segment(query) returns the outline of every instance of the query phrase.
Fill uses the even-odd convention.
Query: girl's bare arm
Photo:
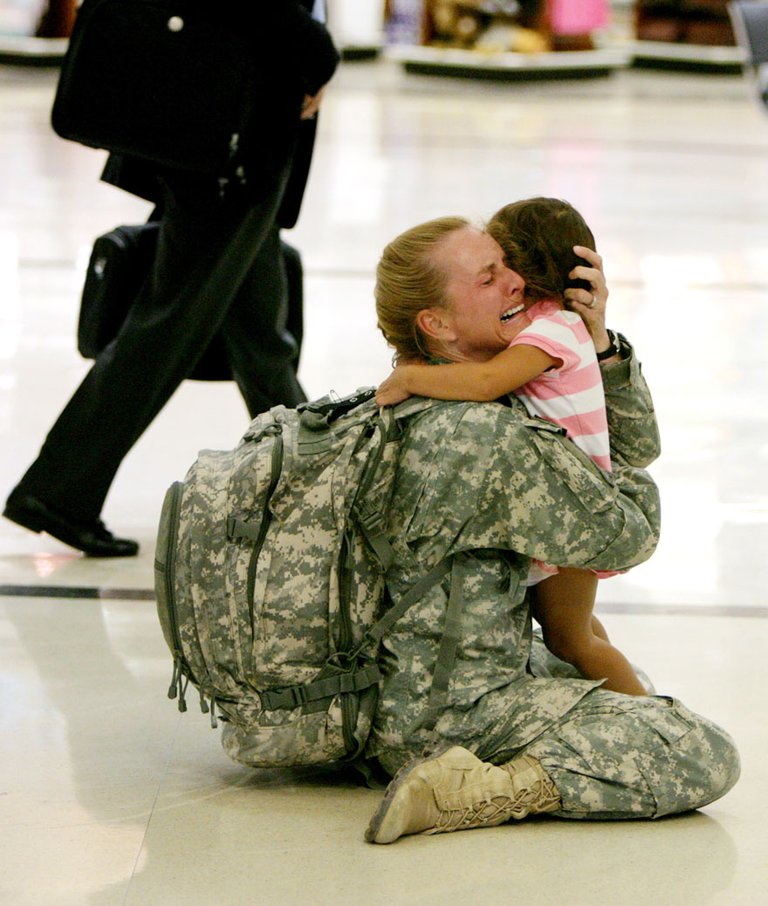
[[[512,392],[554,366],[562,364],[561,360],[553,357],[537,347],[522,344],[505,350],[486,362],[465,362],[442,365],[420,365],[410,364],[399,366],[392,373],[378,388],[376,398],[379,405],[393,405],[413,395],[450,400],[490,401]]]

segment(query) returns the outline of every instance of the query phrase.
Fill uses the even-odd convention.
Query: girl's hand
[[[609,294],[604,275],[602,258],[598,253],[586,247],[574,246],[574,253],[587,261],[589,265],[578,265],[569,274],[570,279],[582,279],[590,284],[591,290],[568,288],[565,292],[568,308],[576,312],[581,316],[594,343],[597,353],[607,349],[611,344],[605,327],[605,316],[607,301]]]
[[[375,397],[376,401],[380,406],[389,405],[394,405],[408,398],[411,394],[406,385],[407,364],[396,367],[390,376],[378,387]]]

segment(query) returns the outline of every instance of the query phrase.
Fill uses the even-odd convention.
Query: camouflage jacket
[[[397,539],[399,559],[389,586],[394,599],[443,557],[455,555],[447,578],[401,618],[384,640],[380,664],[384,677],[367,754],[377,757],[389,772],[435,743],[462,744],[490,761],[506,750],[525,745],[575,705],[597,683],[586,680],[536,677],[530,672],[531,618],[524,582],[531,557],[558,565],[610,570],[625,570],[647,559],[656,547],[659,529],[658,488],[643,468],[659,454],[659,440],[652,402],[639,365],[627,344],[626,360],[603,369],[614,472],[606,475],[552,424],[529,417],[516,398],[508,403],[441,402],[410,419],[395,482],[389,529]],[[451,586],[463,596],[455,660],[434,732],[423,726]]]

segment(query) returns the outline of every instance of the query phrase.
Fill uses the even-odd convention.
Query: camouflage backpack
[[[322,399],[292,411],[279,406],[256,418],[233,451],[202,451],[182,482],[175,482],[167,492],[160,521],[155,568],[158,611],[163,633],[175,661],[169,694],[184,712],[189,681],[199,690],[201,709],[225,721],[222,743],[232,759],[254,766],[269,767],[316,764],[356,758],[368,738],[381,676],[376,663],[378,643],[395,621],[449,570],[447,562],[440,562],[396,603],[385,597],[386,571],[395,553],[383,530],[396,465],[402,420],[434,403],[415,398],[394,409],[378,409],[370,389],[343,400]]]

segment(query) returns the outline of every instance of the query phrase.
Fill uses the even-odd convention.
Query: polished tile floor
[[[0,693],[3,713],[0,776],[0,902],[14,906],[91,906],[177,904],[578,904],[765,904],[768,793],[768,601],[768,122],[739,76],[625,71],[596,80],[501,85],[406,75],[395,63],[345,63],[327,97],[310,191],[294,239],[305,257],[307,337],[301,375],[312,396],[376,383],[386,374],[390,355],[374,329],[372,272],[382,245],[403,227],[446,212],[485,218],[506,201],[537,194],[567,197],[585,213],[599,241],[611,287],[611,323],[634,339],[657,400],[665,451],[652,470],[664,494],[664,533],[658,552],[648,564],[603,584],[599,608],[616,641],[652,675],[658,688],[719,721],[735,736],[743,756],[743,779],[728,796],[699,813],[653,823],[573,824],[548,820],[444,837],[411,838],[387,848],[364,845],[361,836],[380,794],[356,786],[349,777],[312,772],[253,772],[228,761],[202,715],[179,715],[165,696],[171,669],[151,600],[153,539],[162,493],[203,447],[232,447],[245,428],[246,413],[232,385],[186,383],[124,462],[103,513],[110,528],[142,541],[136,560],[93,561],[0,519]],[[87,368],[73,345],[79,292],[92,238],[119,223],[140,222],[147,206],[97,181],[104,155],[56,139],[47,123],[56,73],[4,67],[0,72],[0,489],[3,499],[34,455],[49,426]]]

